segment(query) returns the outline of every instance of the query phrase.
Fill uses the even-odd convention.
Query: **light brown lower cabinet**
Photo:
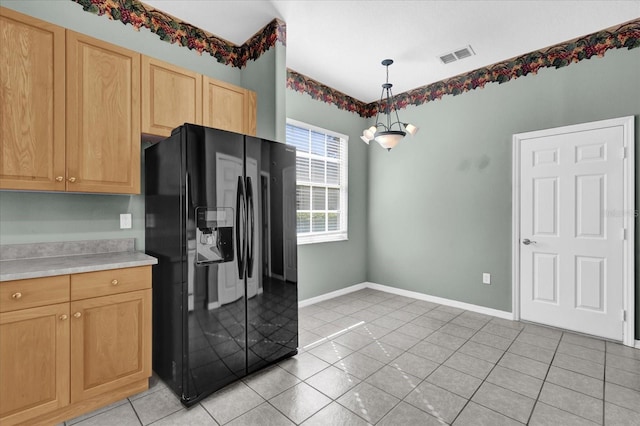
[[[3,426],[18,425],[54,424],[80,415],[147,389],[151,370],[151,266],[140,267],[45,278],[4,282],[0,284],[0,422]],[[88,283],[101,290],[96,294],[111,294],[74,300],[73,286]],[[49,304],[39,290],[48,289],[54,301],[59,302],[64,285],[67,303]],[[86,292],[75,292],[81,297],[86,297]]]
[[[0,313],[0,424],[11,425],[20,423],[69,405],[69,354],[70,348],[69,303],[58,304],[10,312]]]

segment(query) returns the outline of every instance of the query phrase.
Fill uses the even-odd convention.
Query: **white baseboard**
[[[494,309],[481,306],[458,301],[429,295],[417,292],[397,288],[370,282],[365,282],[312,298],[299,301],[299,307],[305,307],[319,302],[367,288],[421,300],[441,304],[483,314],[509,320],[513,320],[513,313]]]
[[[315,304],[320,302],[351,293],[365,288],[365,283],[362,283],[354,285],[334,291],[318,296],[307,299],[302,300],[298,302],[298,307],[300,308]]]
[[[513,320],[513,313],[458,301],[407,290],[397,288],[370,282],[365,283],[366,288],[369,288],[408,297],[440,304],[470,311],[496,317],[509,320]]]
[[[635,343],[635,347],[639,349],[640,349],[640,340],[636,340]]]

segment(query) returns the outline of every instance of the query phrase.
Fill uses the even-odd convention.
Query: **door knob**
[[[535,244],[537,243],[536,241],[532,241],[528,239],[525,239],[521,242],[525,245]]]

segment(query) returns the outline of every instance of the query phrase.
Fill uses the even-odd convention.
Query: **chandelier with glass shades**
[[[397,145],[408,133],[413,136],[420,129],[412,124],[401,122],[398,115],[397,109],[394,105],[393,95],[391,89],[393,85],[389,83],[389,66],[395,62],[391,59],[386,59],[382,61],[382,65],[386,67],[386,83],[382,84],[382,90],[381,97],[379,102],[375,125],[364,130],[361,139],[368,144],[373,139],[389,151]],[[386,120],[380,120],[380,114],[383,108],[383,112],[386,116]],[[392,113],[395,113],[395,121],[392,122]]]

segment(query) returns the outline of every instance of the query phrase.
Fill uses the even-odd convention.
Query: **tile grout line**
[[[371,424],[379,423],[389,412],[390,412],[399,404],[401,400],[400,401],[392,406],[388,411],[383,414],[377,422]],[[366,379],[381,371],[384,367],[388,365],[389,364],[383,364],[379,369],[367,376],[368,377],[364,379],[360,382],[363,383],[367,380]],[[375,342],[377,342],[379,346],[380,344],[378,341],[379,339],[373,336],[369,330],[367,328],[367,331],[371,336]],[[368,385],[373,387],[379,389],[378,387],[373,384],[366,382]],[[368,424],[370,419],[365,419]],[[366,323],[364,324],[365,328],[366,328]],[[380,389],[382,391],[386,393],[384,390]],[[337,400],[335,401],[339,404]],[[396,330],[392,330],[392,332],[394,331]],[[350,408],[344,407],[348,409]],[[395,395],[390,395],[393,396]]]
[[[373,384],[366,382],[367,377],[368,378],[372,376],[383,369],[384,367],[389,366],[390,366],[391,361],[392,363],[394,361],[392,360],[387,363],[382,365],[379,369],[374,372],[370,374],[364,379],[361,380],[361,383],[365,382],[370,386],[371,386],[383,392],[388,393],[383,389],[381,389]],[[394,409],[402,402],[403,402],[406,397],[402,398],[398,398],[393,395],[389,394],[391,396],[399,400],[396,404],[395,404],[386,412],[384,414],[377,423],[380,421]],[[406,350],[403,350],[402,354],[395,358],[393,359],[396,359],[400,356],[405,353],[408,353],[408,350],[415,346],[421,342],[425,340],[424,339],[420,339],[419,341],[410,347]],[[418,315],[416,318],[426,315],[427,313],[432,311],[443,305],[437,305],[436,307],[429,309],[422,314]],[[385,334],[385,336],[397,331],[398,328],[403,327],[401,326],[395,329],[391,330],[390,331],[389,333]],[[428,335],[430,335],[434,333],[444,326],[444,325],[448,323],[449,322],[445,322],[441,327],[435,330]],[[419,384],[414,387],[409,393],[410,393],[422,383],[426,378],[421,380]],[[462,314],[464,311],[453,317],[450,321]],[[375,342],[378,342],[379,345],[378,338],[372,336]],[[432,416],[434,416],[430,413],[428,413],[421,409],[417,407],[420,411],[422,411]],[[411,323],[412,319],[411,321],[404,321],[405,323],[404,325]],[[389,315],[390,314],[385,314],[380,317],[380,318],[384,317]],[[389,344],[389,346],[396,348],[395,346]],[[336,399],[335,401],[342,406]],[[412,303],[414,303],[413,302],[406,304],[408,305]],[[360,351],[354,351],[354,353],[358,352]],[[455,351],[450,355],[451,357]],[[370,420],[364,419],[368,422]],[[348,407],[344,407],[350,410],[351,411]],[[385,301],[383,301],[379,303],[383,303]],[[399,348],[397,349],[401,350],[403,349]],[[410,404],[408,404],[412,406],[414,405]],[[414,336],[410,336],[408,337],[412,337]],[[396,367],[391,366],[394,368]],[[370,331],[369,334],[371,334]],[[435,345],[438,346],[440,345]]]
[[[607,375],[606,377],[607,363],[606,365],[607,357],[607,345],[605,341],[604,356],[603,376],[603,380],[602,409],[602,425],[605,425],[605,421],[606,417],[605,415],[606,405],[605,400],[606,402],[606,381]]]
[[[383,365],[378,369],[374,372],[368,375],[366,378],[362,379],[361,383],[367,382],[366,383],[370,386],[371,386],[383,392],[387,393],[389,393],[384,390],[379,388],[373,384],[365,381],[370,377],[379,372],[385,367],[389,365],[394,360],[392,360],[387,363],[383,363]],[[384,413],[380,419],[376,422],[374,423],[378,423],[402,402],[404,401],[404,398],[398,398],[393,395],[389,394],[390,396],[394,397],[399,400],[398,402],[391,407],[388,411]],[[371,336],[373,339],[373,341],[378,343],[378,345],[381,345],[378,338],[374,337],[368,329],[367,330],[367,331]],[[408,352],[408,349],[409,349],[416,345],[424,340],[425,339],[421,339],[421,340],[412,346],[406,350],[403,351],[402,354],[395,358],[393,359],[396,359],[403,354]],[[415,318],[417,318],[424,315],[429,312],[437,308],[438,307],[433,308],[426,311],[422,314],[417,317]],[[398,328],[403,327],[401,326],[395,329],[392,330],[388,333],[383,336],[382,337],[386,336],[394,332],[398,332],[397,331]],[[403,321],[406,323],[402,325],[405,325],[411,323],[411,321]],[[381,316],[380,318],[387,316],[389,313]],[[414,302],[411,302],[406,305],[408,305]],[[341,405],[337,400],[336,401],[337,403]],[[365,321],[365,328],[367,323]],[[364,419],[368,422],[370,421],[366,419]],[[396,346],[390,345],[391,346],[395,347]],[[408,337],[412,337],[414,336],[410,336]],[[381,303],[385,301],[380,302]],[[358,352],[360,351],[355,351]]]
[[[407,398],[407,397],[423,383],[424,383],[431,374],[446,362],[449,358],[455,354],[457,350],[454,350],[451,354],[430,373],[423,379],[406,395],[396,404],[396,406],[403,402],[412,406],[436,418],[441,424],[447,424],[438,412],[434,410],[431,412],[427,412],[423,410],[419,407],[416,407],[412,404],[404,400]],[[441,326],[437,329],[432,332],[426,337],[410,347],[403,352],[408,354],[408,350],[416,346],[420,343],[424,341],[429,337],[435,333],[439,331],[445,334],[449,334],[441,330],[444,326],[448,324],[454,319],[462,315],[463,311],[446,322]],[[433,310],[437,309],[437,307],[427,311],[423,314],[421,316],[425,315]],[[430,342],[428,342],[434,345],[446,349],[450,349]],[[439,320],[438,318],[432,318],[434,319]],[[429,318],[433,317],[426,317]]]
[[[403,402],[412,406],[434,417],[442,424],[453,424],[453,420],[451,423],[447,423],[439,414],[436,410],[432,413],[425,411],[421,408],[416,406],[405,400],[408,396],[422,384],[426,382],[432,385],[449,392],[451,392],[432,383],[426,381],[439,367],[444,365],[444,363],[456,353],[459,348],[455,350],[448,356],[430,373],[415,386],[405,397],[400,399],[400,400],[393,408]],[[423,339],[406,350],[405,353],[410,349],[414,347],[420,343],[424,341],[433,334],[441,330],[445,325],[451,323],[449,322],[466,312],[464,309],[463,312],[461,312],[457,315],[452,318],[437,329],[433,331],[430,335]],[[450,349],[430,342],[428,342],[436,346],[441,347],[445,349]],[[437,308],[437,307],[426,312],[423,315]],[[476,331],[467,341],[474,335],[478,332]],[[443,330],[442,333],[447,334]],[[452,337],[458,337],[457,335]],[[444,305],[439,305],[442,306]],[[433,318],[436,319],[438,318]],[[420,355],[415,355],[418,356]],[[455,417],[454,420],[455,422]]]
[[[352,388],[346,391],[337,398],[332,400],[342,407],[352,412],[354,412],[349,408],[344,406],[337,400],[352,389],[359,385],[363,383],[367,383],[368,385],[378,389],[375,385],[366,382],[366,379],[372,376],[383,369],[384,367],[388,365],[389,364],[382,363],[383,365],[379,368],[360,381],[360,383]],[[368,330],[367,326],[368,322],[363,320],[361,320],[365,322],[361,325],[363,325],[367,331],[367,332],[371,337],[373,339],[372,342],[377,342],[380,346],[379,340],[377,337],[373,336],[373,334]],[[391,409],[384,413],[380,419],[377,423],[381,420],[398,405],[400,401],[398,403],[394,405]],[[359,350],[355,351],[348,355],[349,356],[356,353],[359,353],[360,350],[361,349],[369,345],[370,343],[368,343],[368,344],[359,349]],[[368,424],[370,424],[370,419],[365,419],[360,415],[357,413],[353,413],[355,414],[359,417],[364,419],[367,423]],[[335,363],[341,362],[339,363],[343,363],[344,358],[340,358],[339,360],[334,363],[331,364],[333,367]],[[386,299],[372,305],[369,307],[373,306],[379,305],[379,304],[384,302],[389,299]],[[387,316],[392,312],[388,312],[390,313],[384,314],[378,318],[376,319],[382,318]],[[389,333],[385,334],[385,336],[397,330],[397,327],[396,329],[390,330]],[[339,369],[347,374],[349,374],[346,368],[344,369]],[[366,308],[361,309],[361,310],[369,308],[368,306],[367,308]],[[365,353],[360,355],[365,355],[366,357]],[[384,392],[385,391],[380,389],[380,390]],[[407,323],[405,320],[405,324]],[[407,305],[410,304],[409,302]],[[378,361],[380,360],[375,360]]]
[[[466,374],[472,377],[476,377],[469,374],[459,370],[454,367],[452,367],[444,365],[446,362],[448,360],[459,351],[459,349],[472,339],[478,332],[482,331],[482,329],[492,320],[488,320],[481,328],[475,330],[475,332],[468,338],[465,341],[461,346],[454,350],[453,351],[443,362],[438,365],[438,367],[443,366],[450,368],[463,374]],[[434,373],[432,372],[426,377],[422,380],[420,384],[427,382],[427,383],[445,391],[452,393],[463,398],[467,399],[467,402],[459,412],[454,419],[454,421],[456,420],[459,415],[466,407],[475,393],[477,392],[477,388],[475,392],[469,398],[463,397],[462,396],[455,393],[436,384],[427,381],[427,379]],[[438,331],[453,320],[461,315],[465,312],[471,312],[469,311],[465,310],[444,324],[438,329],[435,330],[432,334]],[[480,342],[472,341],[475,343],[491,348],[491,349],[500,350],[499,348],[491,347],[493,346],[486,345]],[[502,356],[498,359],[494,365],[494,367],[488,372],[487,377],[491,373],[499,361],[507,350],[505,350]],[[454,337],[461,338],[460,336],[456,336],[445,332],[446,331],[442,331],[442,333],[449,335]],[[433,345],[444,348],[445,349],[451,349],[436,344],[432,343]],[[512,342],[513,343],[522,330],[523,329],[521,329],[516,336]],[[478,388],[485,382],[486,378],[481,380],[482,381]],[[471,355],[468,355],[462,352],[460,352],[461,354],[466,355],[471,357]],[[458,326],[462,327],[469,328],[461,325]],[[487,362],[491,361],[487,361],[480,358],[482,360]],[[499,337],[503,337],[501,336],[497,335]],[[495,412],[495,411],[490,409],[490,410]],[[457,325],[459,324],[455,324],[453,325]],[[437,370],[437,368],[433,370]],[[408,403],[411,405],[413,404]]]
[[[453,420],[452,423],[453,424],[464,410],[468,406],[472,399],[485,382],[488,377],[508,351],[508,350],[515,341],[519,335],[524,331],[524,326],[514,338],[509,346],[505,350],[503,353],[494,364],[490,371],[487,374],[480,384],[467,400],[462,408]],[[478,403],[474,401],[476,403],[488,409],[501,415],[510,418],[512,418],[502,413],[500,413],[490,408]],[[481,329],[476,331],[469,339],[476,335]],[[535,401],[534,406],[535,408]],[[532,411],[533,413],[533,406]]]
[[[550,361],[549,362],[544,379],[540,381],[542,381],[541,387],[539,391],[538,392],[538,396],[535,398],[534,403],[534,407],[535,409],[535,405],[539,402],[539,398],[540,396],[545,383],[547,383],[547,378],[551,368],[556,355],[558,353],[558,349],[562,341],[563,335],[564,337],[565,332],[561,330],[557,330],[561,332],[560,339],[557,340],[559,341],[555,344],[555,348],[553,351],[553,355]],[[488,377],[495,368],[504,355],[515,342],[517,338],[521,333],[526,332],[525,327],[524,327],[518,331],[518,333],[513,339],[510,344],[499,359],[496,362],[491,370],[487,376]],[[450,323],[457,317],[463,314],[461,313],[446,322],[440,327],[432,332],[431,334],[441,330],[445,325]],[[482,328],[477,330],[476,329],[475,333],[468,338],[466,339],[465,344],[470,341],[472,337],[478,333],[480,331],[482,331]],[[460,347],[454,351],[450,356],[441,363],[438,365],[443,365],[446,360],[450,358],[453,354],[457,353],[460,348]],[[487,345],[481,342],[476,342],[476,343],[495,349],[499,349],[488,345]],[[499,334],[490,332],[491,331],[486,332],[499,337],[504,337]],[[575,345],[591,349],[590,347],[575,343],[572,344],[576,344]],[[525,358],[540,362],[539,360],[531,358],[525,356]],[[442,331],[443,333],[454,336],[455,337],[459,337],[452,334],[445,332],[447,331]],[[582,373],[574,372],[571,370],[562,369],[573,373],[580,374]],[[565,388],[567,389],[578,393],[583,393],[569,388]],[[547,336],[536,334],[538,333],[530,333],[538,336],[545,337]],[[423,316],[427,313],[434,309],[432,309],[418,316]],[[431,374],[424,379],[419,383],[423,383]],[[575,415],[575,414],[568,412],[565,410],[559,409],[562,411]],[[529,417],[529,422],[533,413],[533,409]],[[420,342],[416,343],[416,345],[421,342],[425,340],[426,338],[420,340]],[[410,348],[409,348],[402,353],[408,353],[408,352]],[[602,367],[606,369],[606,357],[605,359],[605,365]],[[485,378],[482,382],[482,383],[486,382],[486,376]],[[605,381],[607,380],[603,380],[603,386],[605,386]],[[407,322],[405,320],[405,323],[411,323],[411,321]],[[491,321],[488,321],[485,325],[489,323]],[[468,400],[466,405],[465,403],[465,408],[468,403]],[[463,406],[463,410],[459,411],[461,412],[465,409],[464,408]],[[591,396],[591,395],[584,394],[584,395]],[[603,398],[603,405],[604,403],[604,396]],[[561,366],[556,368],[561,368],[562,370]],[[472,397],[468,399],[470,400],[473,396],[472,394]],[[563,388],[564,386],[559,385]],[[434,385],[435,386],[439,387],[440,386]],[[605,347],[605,351],[606,353],[606,349]],[[501,324],[496,324],[499,325]],[[569,355],[571,354],[566,354]],[[589,361],[591,360],[586,360]],[[591,376],[586,376],[589,377]],[[515,392],[518,393],[520,392]]]
[[[445,366],[445,367],[450,368],[463,374],[468,374],[457,369],[453,367],[446,366],[444,365],[448,359],[449,359],[458,352],[461,347],[468,342],[479,332],[488,324],[492,321],[488,320],[481,328],[475,330],[473,334],[467,338],[463,344],[456,349],[440,363],[439,363],[438,367],[423,379],[421,381],[416,387],[416,388],[421,384],[425,382],[438,388],[451,393],[455,395],[461,396],[453,392],[438,385],[427,381],[427,380],[433,373],[436,370],[441,366]],[[435,333],[439,331],[450,336],[458,338],[462,338],[463,337],[453,335],[441,330],[445,326],[450,323],[456,318],[457,318],[466,312],[471,312],[466,310],[465,310],[452,318],[437,329],[433,331],[430,335]],[[468,400],[463,407],[456,416],[453,421],[455,421],[459,415],[466,407],[481,385],[486,381],[486,377],[484,378],[474,393],[468,398],[462,397]],[[518,331],[518,333],[507,348],[502,355],[496,362],[493,368],[488,372],[487,377],[491,373],[499,361],[504,355],[520,333],[525,329],[523,328]],[[473,341],[473,342],[487,347],[492,349],[499,350],[501,349],[495,347],[478,342]],[[400,401],[406,403],[424,412],[427,412],[418,407],[417,407],[409,402],[405,401],[406,397]],[[428,342],[436,346],[441,347],[444,349],[452,350],[452,349],[438,345],[439,344]],[[428,338],[429,336],[427,337],[414,345],[410,349]],[[469,328],[458,324],[452,324],[460,327]],[[503,337],[492,333],[486,332],[493,335],[499,337]],[[496,411],[485,406],[486,408],[494,412]],[[464,355],[471,356],[461,352],[460,353]],[[406,349],[405,353],[409,351]],[[503,415],[505,414],[499,413],[497,413]],[[474,329],[469,329],[472,330]],[[420,355],[415,355],[418,356]],[[473,377],[475,376],[470,376]]]
[[[300,379],[300,380],[306,384],[324,395],[330,398],[331,400],[331,402],[335,402],[342,407],[352,412],[354,412],[353,411],[339,403],[337,399],[338,399],[349,391],[349,390],[346,391],[337,398],[335,399],[329,396],[324,394],[321,390],[317,389],[311,385],[307,383],[306,383],[306,379],[304,380]],[[333,366],[334,368],[335,366],[335,364],[339,362],[343,362],[343,359],[351,355],[359,352],[359,350],[355,351],[353,351],[348,355],[344,357],[339,357],[338,360],[332,363],[328,363],[329,365],[322,370],[320,371],[323,371]],[[378,372],[383,368],[388,365],[383,363],[382,367],[368,375],[365,379],[360,380],[359,377],[360,382],[357,386],[360,384],[365,382],[368,377],[370,377]],[[385,301],[389,299],[386,299],[370,306],[360,309],[357,311],[356,311],[352,313],[358,312],[362,310],[370,308],[372,306],[374,306],[384,302]],[[310,416],[303,421],[305,421],[307,420],[318,412],[325,408],[327,406],[324,406]],[[378,338],[374,337],[369,331],[369,333],[372,337],[374,342],[378,342]],[[395,404],[389,411],[385,413],[381,419],[385,417],[394,407],[395,409]],[[384,314],[379,317],[380,318],[385,317],[389,314]],[[330,310],[334,312],[338,312],[336,311],[334,311],[333,308],[328,308],[328,310]],[[367,384],[376,388],[377,388],[375,385],[369,384],[367,381]],[[389,334],[396,330],[394,329],[395,330],[390,330],[388,334]],[[350,316],[350,314],[346,314],[348,315],[343,315],[343,317]],[[327,341],[332,343],[334,343],[332,339],[330,340]],[[348,373],[348,372],[344,370],[341,369],[341,371],[344,371],[347,375]],[[362,418],[361,416],[356,413],[353,413],[359,416],[358,417]],[[365,325],[366,327],[367,322],[365,321],[363,325]],[[279,395],[285,392],[286,390],[278,394]],[[370,421],[367,419],[363,419],[368,422]],[[350,350],[352,349],[345,346],[345,347]],[[289,420],[293,420],[291,419],[285,415]],[[315,356],[314,354],[310,353],[310,355]],[[412,303],[414,303],[413,302],[406,304],[408,305]],[[340,336],[344,334],[346,333],[341,333]],[[320,373],[318,372],[313,375]],[[281,368],[283,368],[279,366],[279,365],[277,366]],[[297,376],[293,375],[296,377],[299,379]],[[266,401],[269,403],[269,400]],[[322,343],[326,343],[328,342],[324,342]],[[276,397],[277,395],[273,396]],[[326,405],[330,405],[330,402],[329,404]],[[277,411],[277,409],[275,406],[274,409],[275,407]],[[406,320],[405,323],[407,323]],[[310,376],[313,377],[313,376],[314,375]],[[281,411],[279,410],[278,410],[279,412]],[[283,415],[285,414],[283,413],[282,413]],[[431,310],[427,311],[428,312]],[[342,318],[337,318],[340,319]],[[334,347],[335,349],[335,344]]]
[[[468,398],[463,406],[453,419],[450,424],[453,424],[462,412],[467,406],[471,400],[471,398],[475,393],[477,390]],[[459,347],[451,353],[438,367],[443,366],[447,360],[448,361],[464,344]],[[477,329],[465,342],[467,342],[482,329]],[[430,382],[427,382],[439,388],[451,393],[456,394],[450,391]],[[438,369],[436,368],[433,372],[428,375],[423,381],[424,382]],[[452,320],[463,314],[461,312],[460,314],[452,319]],[[478,386],[478,390],[484,381],[485,380]],[[453,368],[454,370],[458,371],[458,370]],[[451,368],[453,367],[444,366]],[[468,373],[460,372],[466,374]],[[443,325],[441,328],[445,326]]]
[[[403,402],[411,406],[428,415],[433,416],[430,412],[407,402],[406,399],[417,387],[426,382],[435,387],[451,393],[456,396],[458,393],[450,391],[435,384],[427,381],[438,368],[442,366],[454,355],[458,353],[480,360],[486,360],[484,358],[462,352],[461,348],[468,343],[472,342],[483,347],[490,348],[496,350],[503,350],[499,347],[493,346],[485,342],[471,341],[481,331],[506,340],[511,337],[503,337],[508,333],[498,334],[499,333],[483,330],[488,324],[495,324],[506,329],[511,327],[496,322],[492,322],[491,318],[483,324],[480,328],[475,330],[468,338],[462,338],[458,335],[454,334],[449,330],[441,330],[448,325],[454,325],[460,327],[464,327],[473,331],[474,328],[451,322],[463,317],[464,313],[472,311],[463,310],[455,315],[446,322],[441,319],[428,316],[427,314],[435,310],[452,313],[439,308],[447,305],[434,304],[434,306],[419,314],[417,312],[407,311],[418,315],[408,320],[404,319],[396,318],[390,315],[395,311],[388,312],[375,318],[374,321],[383,318],[387,317],[403,323],[400,327],[396,327],[388,331],[384,336],[390,335],[404,334],[398,329],[414,322],[411,322],[420,317],[429,318],[442,322],[442,326],[432,331],[431,327],[424,327],[417,324],[413,324],[430,332],[426,337],[421,338],[411,335],[406,336],[419,340],[407,349],[399,348],[397,346],[379,341],[381,337],[379,338],[373,337],[373,341],[369,342],[365,346],[377,341],[378,346],[387,345],[391,348],[396,348],[401,351],[398,356],[389,361],[383,362],[381,367],[369,374],[363,379],[356,378],[361,382],[342,393],[335,399],[330,396],[325,394],[319,389],[317,389],[306,381],[312,377],[332,367],[335,367],[345,374],[349,374],[347,370],[336,366],[344,361],[344,359],[353,354],[359,354],[366,357],[370,355],[359,352],[363,347],[357,350],[353,350],[347,346],[345,347],[351,351],[348,356],[340,357],[336,362],[327,362],[311,353],[308,354],[326,363],[326,366],[305,379],[299,377],[280,366],[280,363],[273,365],[295,377],[299,381],[292,386],[273,396],[269,399],[262,398],[262,395],[258,394],[262,400],[258,405],[259,406],[267,402],[268,406],[275,409],[275,412],[280,413],[288,420],[289,417],[272,404],[270,400],[300,384],[303,383],[315,390],[328,397],[329,403],[314,412],[305,418],[301,423],[305,422],[323,410],[334,402],[339,406],[346,409],[347,411],[352,412],[349,408],[347,408],[338,402],[338,399],[347,393],[356,386],[364,382],[373,387],[383,392],[389,393],[377,386],[365,381],[383,369],[388,366],[396,370],[401,373],[408,374],[398,364],[397,368],[394,364],[394,360],[406,354],[410,354],[429,361],[437,365],[424,379],[416,378],[418,383],[409,393],[402,398],[396,403],[390,409],[384,413],[376,423],[382,422],[385,418]],[[565,336],[574,336],[568,331],[560,330],[560,337],[555,345],[551,358],[547,366],[545,375],[541,382],[540,388],[535,399],[523,394],[518,390],[513,390],[505,388],[503,386],[492,383],[487,380],[506,353],[515,354],[514,352],[509,352],[510,348],[515,344],[517,339],[524,333],[532,334],[541,337],[549,339],[548,334],[538,334],[525,329],[528,323],[520,323],[523,327],[519,329],[513,328],[517,332],[501,355],[499,356],[480,383],[478,387],[465,402],[465,403],[453,419],[452,423],[456,421],[464,410],[468,407],[471,400],[482,386],[487,382],[493,385],[513,392],[520,395],[526,396],[534,400],[533,406],[528,418],[527,423],[531,421],[536,406],[540,404],[545,405],[540,399],[545,384],[549,383],[579,394],[597,399],[591,395],[572,389],[561,384],[557,384],[546,380],[550,374],[550,368],[552,367],[575,374],[590,377],[591,376],[562,367],[554,366],[553,363],[558,354],[575,357],[569,353],[565,353],[559,350],[563,340],[569,344],[590,349],[595,349],[587,344],[591,342],[586,341],[579,343],[569,342],[564,340]],[[464,342],[448,356],[441,362],[435,362],[430,359],[409,351],[414,347],[424,342],[430,336],[440,331],[443,335],[459,338]],[[346,319],[353,318],[360,320],[361,319],[353,316],[360,312],[379,306],[400,311],[415,303],[416,302],[410,302],[396,308],[390,308],[384,304],[391,301],[396,297],[389,297],[374,303],[367,302],[369,306],[359,308],[359,309],[348,314],[334,310],[337,309],[346,310],[349,304],[360,299],[352,297],[341,303],[334,304],[331,308],[321,308],[336,313],[341,314],[341,317],[332,322],[325,322],[325,325],[332,324],[339,326],[341,325],[336,323],[343,320],[346,324]],[[603,425],[605,420],[605,407],[606,403],[605,399],[606,383],[607,376],[606,373],[608,355],[607,352],[607,342],[605,341],[604,365],[602,367],[604,371],[602,387],[603,391],[602,402],[602,419]],[[585,420],[592,421],[581,416],[566,410],[553,406],[557,410],[564,412]],[[133,406],[133,402],[129,398],[128,401],[138,419],[139,424],[143,424],[138,413]],[[478,403],[480,406],[500,415],[511,419],[511,417]],[[435,343],[427,342],[431,345],[445,349],[450,350],[448,347],[442,346]],[[228,421],[232,421],[250,412],[255,407]],[[153,424],[180,411],[179,410],[162,418],[154,420]],[[520,355],[527,359],[539,362],[539,360],[525,355]],[[205,409],[208,416],[217,424],[215,418]],[[584,359],[578,356],[576,359],[598,363],[589,359]],[[502,344],[502,341],[493,340],[487,340],[496,344]],[[635,389],[622,385],[616,385],[634,391]],[[636,358],[615,354],[617,356],[630,359]],[[332,342],[337,336],[332,336],[327,340]],[[373,323],[363,319],[365,325]],[[254,392],[256,392],[243,380],[242,381],[247,386]],[[456,371],[461,371],[453,367],[445,366]],[[410,375],[404,378],[408,380],[414,375]],[[316,333],[311,330],[304,330],[310,333]],[[530,343],[526,344],[536,347],[537,345]],[[401,301],[404,302],[404,300],[399,300],[394,303],[397,304]],[[508,367],[502,366],[500,367],[510,370]],[[520,372],[528,377],[531,375]],[[380,326],[382,330],[388,327]],[[401,342],[405,347],[407,342]],[[427,309],[423,306],[420,306],[421,309]],[[542,349],[551,350],[543,347],[539,347]],[[197,404],[204,408],[204,406],[200,403]],[[419,305],[415,305],[417,311]],[[299,353],[305,353],[309,351],[303,351]],[[539,380],[537,376],[531,376]],[[464,374],[469,374],[462,371],[460,372]],[[518,389],[522,390],[524,388],[520,387]],[[373,292],[368,295],[374,295]],[[363,312],[362,316],[366,317]],[[494,356],[496,354],[488,354]],[[624,368],[620,370],[626,371]],[[359,419],[361,417],[356,414]],[[376,360],[377,358],[370,357]],[[512,370],[517,372],[519,370]],[[611,403],[617,406],[617,404]],[[555,328],[550,329],[555,330]],[[482,349],[480,353],[482,354]],[[390,395],[394,397],[395,395]]]
[[[546,371],[545,376],[542,380],[541,386],[535,399],[533,408],[527,420],[526,424],[529,424],[533,415],[533,412],[538,404],[540,396],[543,390],[545,385],[547,382],[547,378],[550,370],[553,364],[553,360],[554,360],[557,353],[558,348],[565,332],[561,332],[561,334],[555,349]],[[554,407],[557,408],[559,407]]]
[[[564,412],[588,421],[592,422],[592,420],[575,413],[565,410],[565,409],[553,406],[542,401],[541,403],[552,406],[552,407]],[[547,382],[567,390],[596,399],[598,399],[590,395],[584,393],[552,382]],[[576,374],[584,374],[562,368],[563,367],[553,366]],[[549,366],[548,372],[552,366],[553,361],[557,352],[557,348],[556,350]],[[548,371],[543,382],[543,387],[547,381]],[[602,401],[603,405],[603,416],[604,414],[604,391],[603,393]],[[558,344],[559,345],[566,332],[562,331],[561,339]],[[606,364],[603,364],[603,368],[606,372]],[[572,355],[565,354],[561,352],[560,354],[571,356]],[[536,404],[538,403],[539,395],[537,400],[536,398]],[[605,385],[605,381],[603,379],[603,386]],[[574,358],[581,359],[581,358],[574,357]],[[584,347],[586,346],[578,345]],[[587,377],[592,377],[588,376],[584,375]],[[540,392],[541,394],[542,387]],[[601,424],[604,425],[604,422]],[[606,355],[605,360],[606,362]]]

